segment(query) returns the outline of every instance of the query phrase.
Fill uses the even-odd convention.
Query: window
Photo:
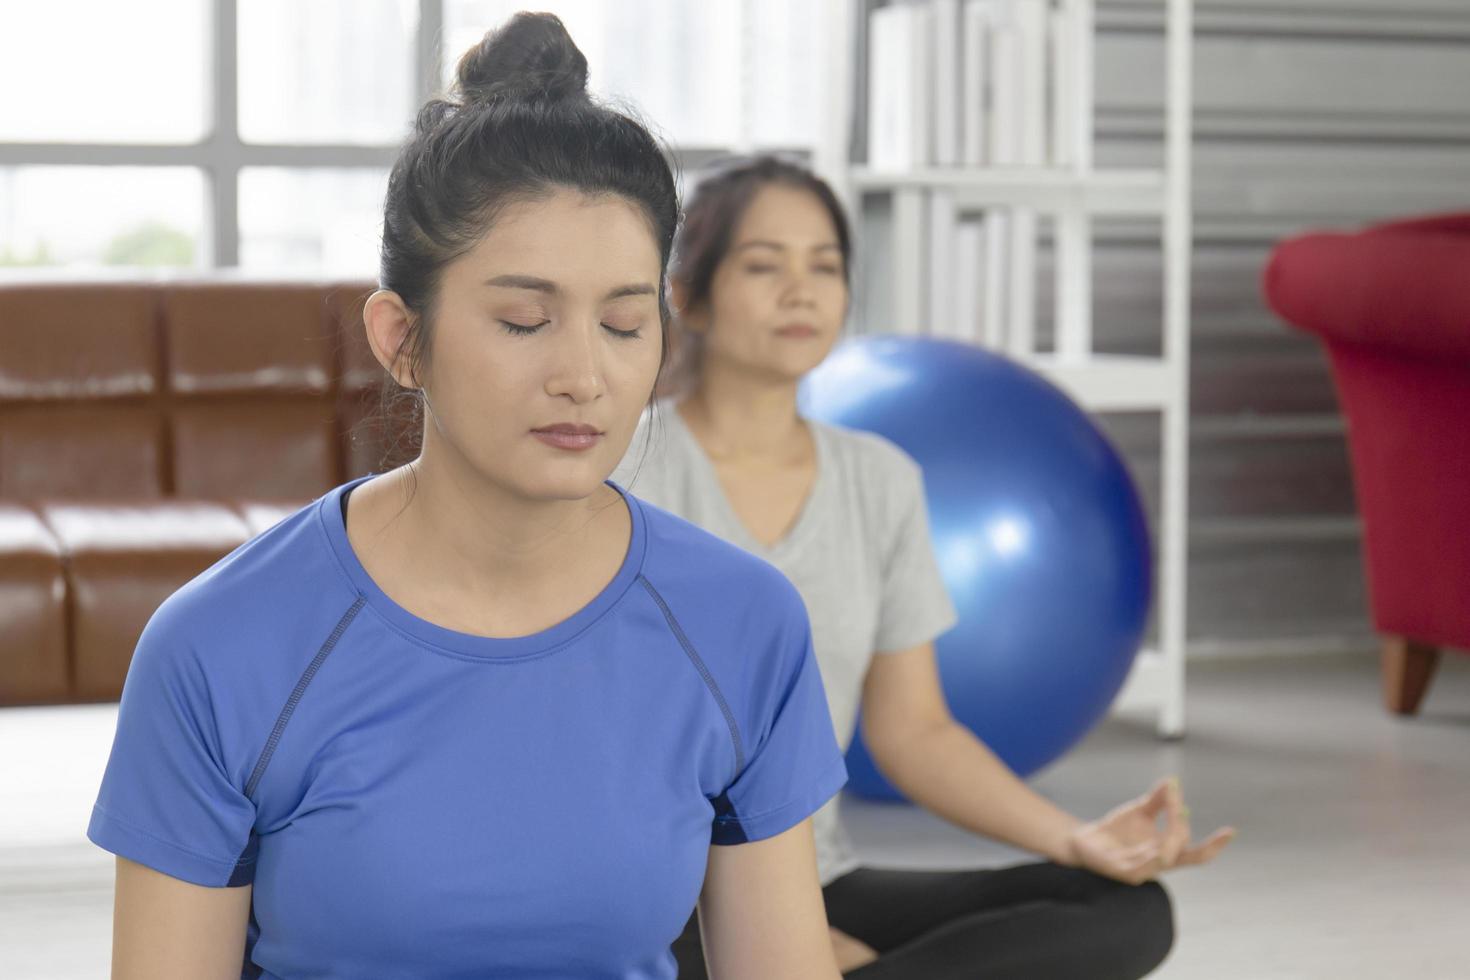
[[[137,5],[99,0],[49,0],[45,3],[6,3],[0,21],[0,142],[117,143],[187,143],[202,139],[209,128],[209,6],[202,0],[151,0],[146,18]]]
[[[810,148],[818,137],[822,20],[833,16],[835,1],[553,0],[528,5],[520,0],[150,0],[145,8],[112,0],[48,0],[0,6],[0,181],[0,265],[52,265],[78,269],[111,265],[180,268],[232,266],[298,275],[375,276],[387,171],[419,105],[453,74],[454,60],[488,30],[526,6],[558,12],[589,60],[593,93],[629,105],[679,152],[685,170],[723,149]]]
[[[387,170],[372,168],[278,168],[250,167],[241,172],[240,189],[241,266],[287,273],[320,271],[327,274],[371,276],[377,270]]]
[[[242,0],[238,4],[239,132],[244,142],[268,144],[395,144],[405,136],[418,102],[412,80],[418,6],[416,0]]]
[[[209,263],[204,237],[206,195],[202,170],[184,167],[28,166],[0,168],[0,266],[137,266],[194,267]]]
[[[812,0],[745,0],[741,2],[693,2],[689,0],[551,0],[530,6],[557,14],[590,62],[589,88],[600,97],[628,100],[664,139],[683,147],[809,146],[816,128],[820,87],[823,4]],[[520,0],[445,0],[445,83],[452,81],[457,56],[494,27],[528,5]]]

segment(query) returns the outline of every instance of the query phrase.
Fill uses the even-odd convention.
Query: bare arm
[[[1191,845],[1188,814],[1177,779],[1161,779],[1151,791],[1119,806],[1099,820],[1083,822],[1034,792],[1011,772],[979,739],[952,718],[944,700],[932,643],[875,658],[864,682],[864,736],[876,764],[913,801],[962,827],[1045,856],[1059,864],[1079,866],[1130,884],[1139,884],[1170,868],[1210,863],[1236,835],[1233,827],[1221,828],[1197,845]]]
[[[112,966],[112,980],[236,980],[240,976],[253,887],[204,887],[179,880],[119,856],[116,863],[116,879]]]
[[[1047,857],[1057,863],[1077,864],[1069,840],[1082,821],[1055,806],[1021,781],[977,737],[953,718],[945,701],[932,642],[899,652],[881,654],[873,659],[866,676],[863,694],[863,737],[878,768],[911,800],[961,827]]]
[[[712,980],[838,980],[840,975],[835,961],[817,873],[810,819],[772,838],[743,844],[711,846],[704,888],[698,905],[706,960]]]

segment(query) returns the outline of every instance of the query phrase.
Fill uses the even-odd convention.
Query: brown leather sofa
[[[397,463],[405,426],[378,419],[378,388],[384,375],[364,339],[360,309],[373,284],[222,281],[0,283],[0,706],[116,700],[140,631],[161,600],[229,551],[341,481]]]

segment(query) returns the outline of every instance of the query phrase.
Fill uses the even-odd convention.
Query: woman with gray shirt
[[[700,185],[688,207],[670,273],[678,315],[663,399],[648,412],[614,479],[645,500],[691,521],[768,561],[787,575],[807,603],[815,649],[839,743],[845,750],[854,736],[860,702],[865,740],[878,767],[911,801],[966,829],[1039,854],[1045,861],[1010,868],[945,872],[883,870],[860,867],[833,800],[815,816],[818,863],[835,951],[846,976],[867,980],[895,978],[1025,977],[1136,978],[1158,966],[1173,944],[1172,904],[1155,877],[1168,868],[1210,862],[1234,834],[1229,828],[1191,846],[1185,805],[1172,778],[1092,823],[1070,815],[1032,791],[949,713],[941,688],[932,642],[956,621],[931,549],[920,468],[898,448],[880,437],[804,420],[796,411],[797,385],[833,347],[848,309],[850,244],[847,222],[829,186],[798,165],[769,157],[734,162]],[[696,915],[674,947],[682,978],[706,976]]]

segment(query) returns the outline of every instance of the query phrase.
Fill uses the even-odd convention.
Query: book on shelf
[[[967,274],[964,266],[957,261],[955,238],[958,230],[957,215],[952,195],[936,190],[928,195],[927,222],[927,245],[925,256],[928,275],[926,308],[924,318],[932,333],[945,333],[956,316],[956,278]]]
[[[950,320],[945,326],[947,336],[973,344],[980,340],[982,327],[980,321],[982,311],[979,287],[983,245],[983,229],[981,221],[971,219],[958,221],[953,237],[953,265],[955,272],[951,279],[950,290],[952,307]]]
[[[874,171],[890,172],[929,167],[1043,166],[1070,162],[1074,155],[1068,147],[1079,111],[1075,71],[1078,44],[1071,0],[925,0],[887,4],[871,12],[868,30],[867,164]]]
[[[1009,246],[1008,215],[1001,209],[992,209],[983,215],[983,237],[979,287],[981,308],[980,323],[980,342],[987,347],[998,348],[1003,346],[1006,333],[1006,312],[1008,308],[1008,283],[1006,257]]]
[[[932,9],[926,4],[898,4],[875,9],[869,20],[868,137],[868,163],[874,170],[901,171],[927,165],[931,160],[930,118],[933,102],[930,78],[932,66]]]
[[[931,233],[929,242],[930,302],[926,319],[929,335],[998,347],[1004,312],[1004,265],[992,263],[992,257],[1003,258],[1003,247],[989,248],[988,241],[992,236],[1003,242],[1006,227],[1004,214],[983,214],[958,218],[950,207],[946,215],[948,233],[942,236]]]
[[[1037,168],[1073,162],[1078,115],[1091,109],[1075,104],[1082,93],[1076,64],[1091,65],[1078,46],[1092,41],[1079,35],[1074,0],[919,0],[886,4],[869,14],[868,166],[875,172],[901,173],[929,168]],[[920,314],[929,332],[968,339],[1020,353],[1030,349],[1034,330],[1039,214],[1033,207],[999,205],[972,211],[958,207],[951,191],[931,187],[903,233],[914,237],[905,244],[919,265]]]
[[[986,104],[990,58],[990,21],[985,0],[966,0],[962,12],[960,81],[962,86],[958,102],[961,134],[961,163],[966,166],[981,166],[988,156],[988,112]]]
[[[930,26],[933,71],[930,76],[932,84],[932,150],[930,158],[935,165],[949,167],[961,164],[961,103],[963,92],[960,69],[960,27],[961,11],[960,0],[931,0]]]

